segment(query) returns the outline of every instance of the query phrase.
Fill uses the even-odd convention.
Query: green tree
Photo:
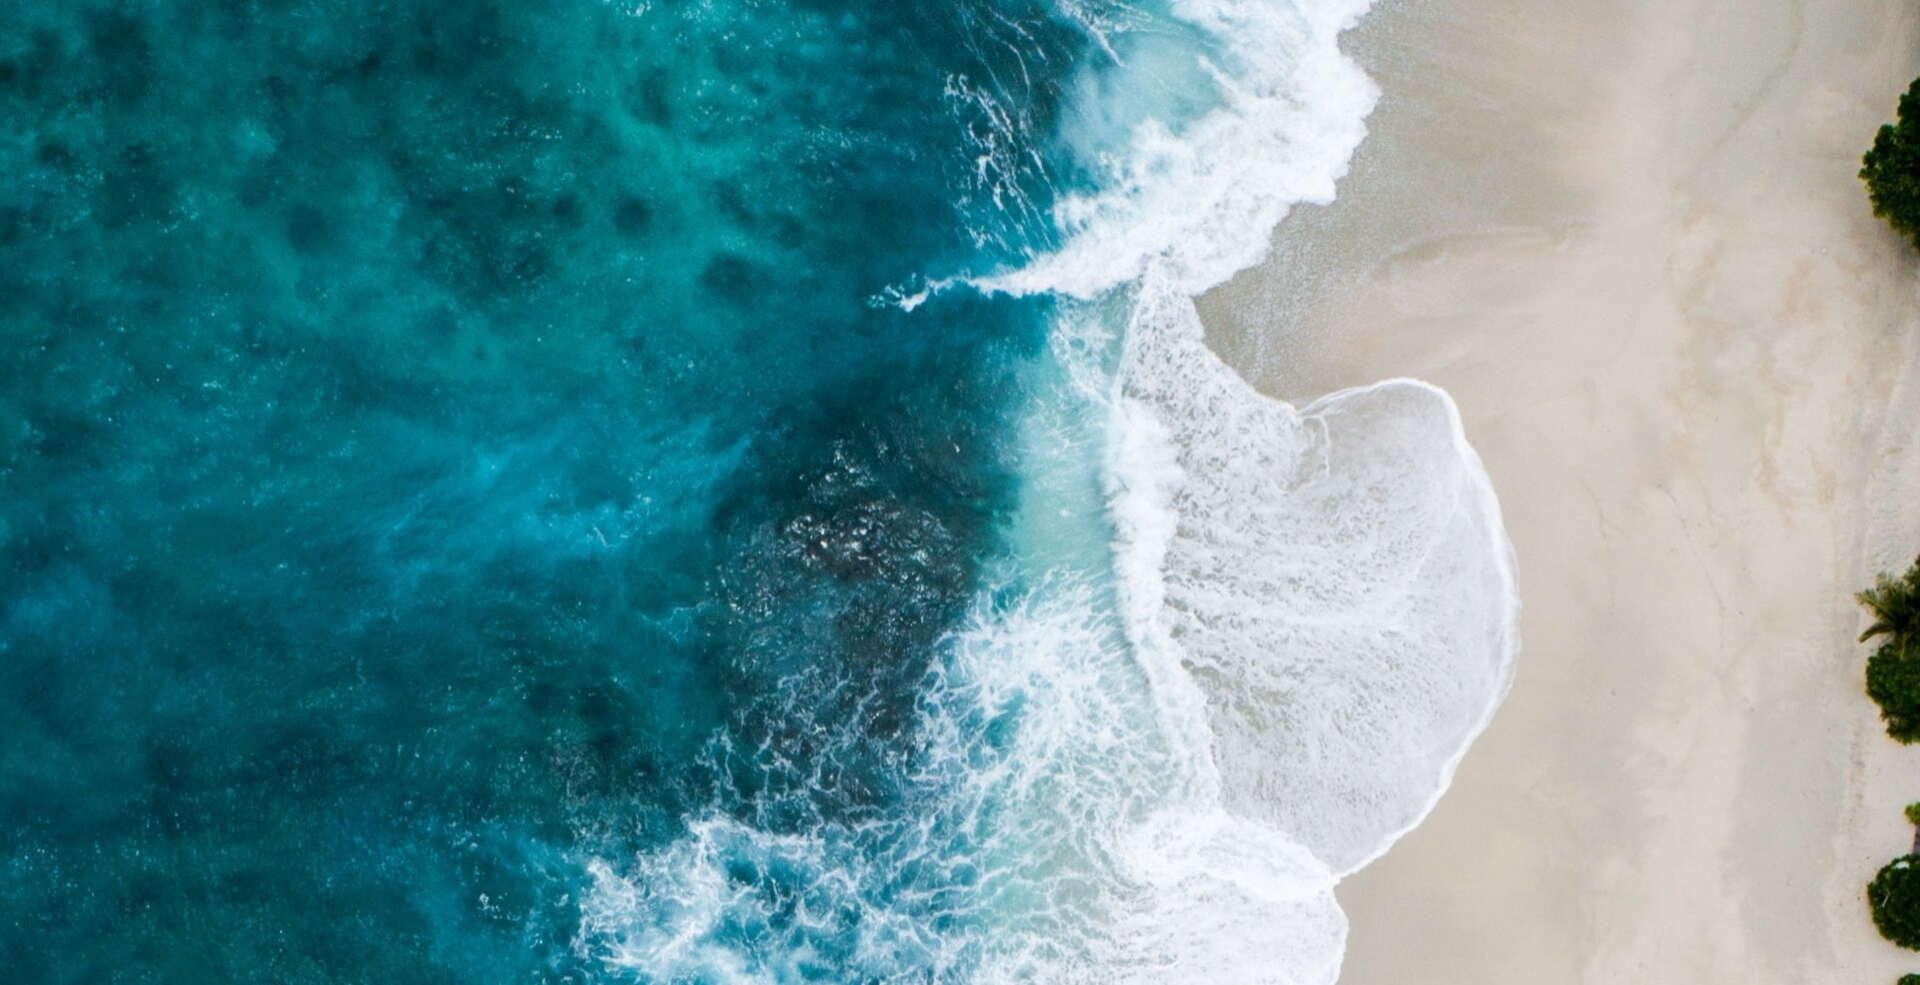
[[[1903,648],[1914,639],[1916,629],[1920,629],[1920,559],[1897,579],[1883,572],[1877,576],[1873,587],[1855,594],[1856,601],[1870,612],[1875,621],[1858,638],[1863,642],[1880,635],[1887,635]]]
[[[1908,805],[1904,811],[1906,817],[1910,823],[1920,827],[1920,802],[1915,802]]]
[[[1872,147],[1865,155],[1860,176],[1867,186],[1875,215],[1886,218],[1895,230],[1920,247],[1920,79],[1916,79],[1898,102],[1896,123],[1882,126],[1877,134]]]
[[[1920,985],[1920,974],[1914,974],[1910,973],[1902,976],[1895,985]]]
[[[1920,559],[1898,578],[1882,573],[1876,577],[1874,586],[1856,594],[1856,601],[1870,613],[1873,620],[1859,638],[1862,642],[1883,636],[1887,638],[1866,664],[1866,691],[1880,707],[1890,736],[1904,743],[1920,742]]]
[[[1920,855],[1909,854],[1887,863],[1878,873],[1866,889],[1875,925],[1886,939],[1902,947],[1920,951]]]
[[[1903,743],[1920,742],[1920,661],[1902,654],[1898,646],[1890,642],[1882,646],[1868,661],[1866,673],[1866,693],[1879,705],[1889,736]]]

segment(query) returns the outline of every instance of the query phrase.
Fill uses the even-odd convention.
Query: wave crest
[[[1266,257],[1271,232],[1297,202],[1330,203],[1379,95],[1377,86],[1338,46],[1339,35],[1365,15],[1371,0],[1322,0],[1301,4],[1263,0],[1174,0],[1168,11],[1171,21],[1195,33],[1188,36],[1162,30],[1101,39],[1117,63],[1090,71],[1060,139],[1092,177],[1092,190],[1060,195],[1051,212],[1064,244],[1016,268],[969,280],[979,289],[1018,294],[1056,293],[1086,300],[1146,276],[1150,266],[1186,295],[1197,295]],[[1210,90],[1210,108],[1184,119],[1175,98],[1143,99],[1143,94],[1165,93],[1174,78],[1179,88]]]

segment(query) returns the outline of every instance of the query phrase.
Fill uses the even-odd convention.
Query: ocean
[[[1366,10],[1356,0],[706,0],[132,0],[103,4],[20,0],[0,28],[0,617],[0,978],[19,983],[1331,983],[1346,933],[1332,888],[1423,818],[1506,690],[1515,646],[1513,570],[1494,495],[1443,392],[1402,379],[1294,407],[1258,394],[1206,349],[1193,298],[1265,256],[1272,230],[1295,204],[1331,201],[1378,92],[1336,41]]]

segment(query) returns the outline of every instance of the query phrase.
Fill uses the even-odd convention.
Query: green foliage
[[[1920,742],[1920,661],[1904,655],[1896,644],[1891,642],[1882,646],[1868,661],[1866,676],[1866,689],[1869,696],[1880,706],[1889,736],[1903,743]]]
[[[1914,974],[1910,973],[1902,976],[1895,985],[1920,985],[1920,974]]]
[[[1916,802],[1908,805],[1905,809],[1904,813],[1909,822],[1920,827],[1920,802]]]
[[[1887,863],[1868,886],[1867,894],[1875,924],[1885,939],[1907,949],[1920,950],[1920,855],[1906,855]]]
[[[1893,228],[1920,247],[1920,80],[1916,80],[1899,100],[1896,123],[1880,127],[1871,149],[1864,157],[1860,177],[1867,184],[1874,214],[1887,219]]]
[[[1873,587],[1856,594],[1856,601],[1870,612],[1874,620],[1859,638],[1863,641],[1884,635],[1888,639],[1867,662],[1866,692],[1880,707],[1890,736],[1904,743],[1920,742],[1920,560],[1903,574],[1896,578],[1883,573],[1877,576]],[[1909,816],[1920,825],[1920,817]]]
[[[1855,599],[1873,615],[1874,621],[1859,639],[1863,642],[1879,635],[1889,635],[1896,643],[1910,642],[1920,624],[1920,559],[1897,579],[1883,573],[1876,576],[1874,587],[1857,593]]]

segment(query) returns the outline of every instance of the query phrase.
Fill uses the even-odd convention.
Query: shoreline
[[[1276,233],[1274,256],[1201,300],[1210,345],[1263,391],[1296,403],[1383,377],[1417,376],[1449,391],[1500,495],[1520,565],[1522,649],[1514,689],[1427,822],[1338,891],[1352,920],[1344,983],[1695,980],[1886,980],[1920,969],[1920,958],[1879,939],[1859,894],[1875,869],[1912,840],[1901,812],[1920,753],[1889,741],[1862,690],[1853,592],[1920,550],[1920,460],[1900,424],[1920,421],[1915,254],[1869,211],[1855,172],[1859,156],[1920,66],[1920,15],[1888,0],[1814,13],[1789,0],[1542,11],[1523,1],[1385,0],[1344,40],[1385,94],[1333,205],[1298,207]]]

